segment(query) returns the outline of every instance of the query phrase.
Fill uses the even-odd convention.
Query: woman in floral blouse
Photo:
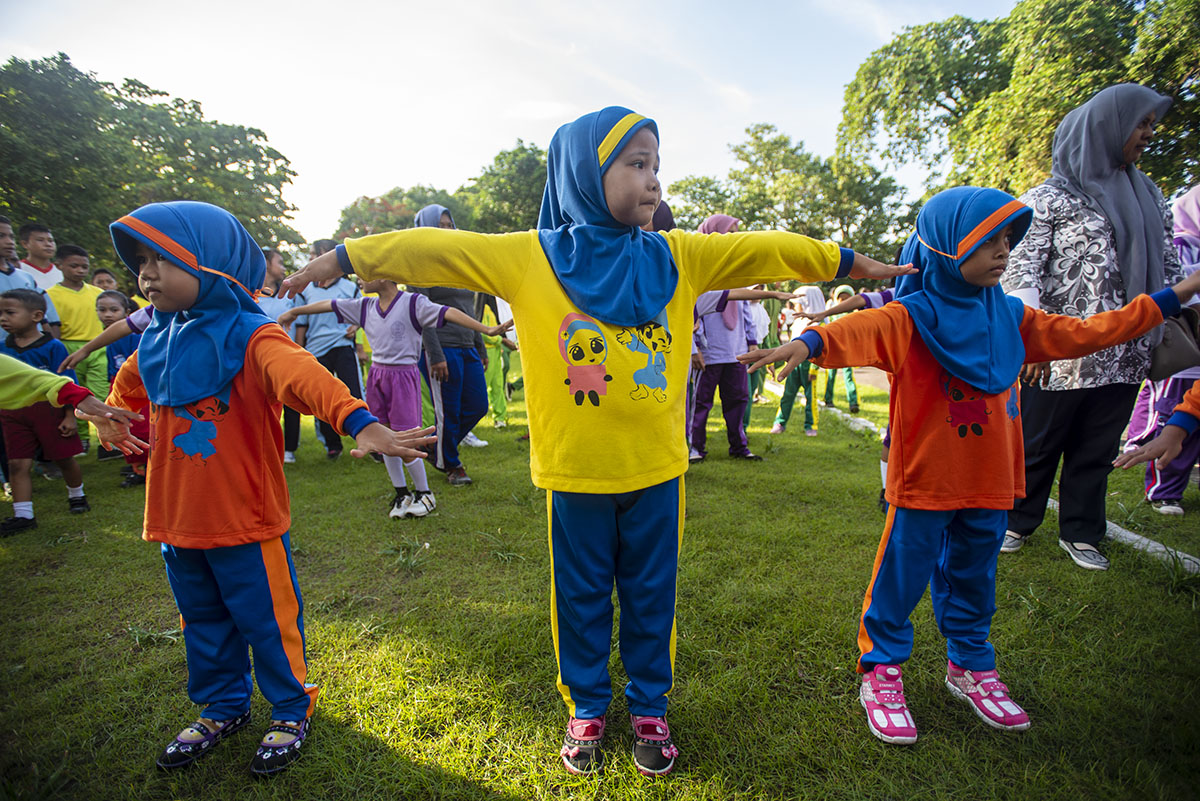
[[[1172,217],[1158,187],[1135,167],[1172,100],[1136,83],[1107,87],[1064,117],[1054,136],[1051,178],[1020,198],[1034,210],[1034,220],[1026,236],[1012,252],[1003,287],[1032,307],[1082,318],[1121,307],[1138,295],[1174,285],[1184,276],[1173,243]],[[1161,327],[1144,336],[1084,358],[1025,366],[1022,398],[1027,496],[1018,500],[1010,514],[1003,552],[1015,552],[1041,523],[1060,460],[1060,545],[1081,568],[1107,570],[1108,561],[1097,548],[1106,531],[1105,506],[1108,473],[1150,361],[1150,351],[1162,339]]]

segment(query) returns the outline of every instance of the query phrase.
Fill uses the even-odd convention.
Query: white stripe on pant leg
[[[430,387],[431,402],[434,410],[435,418],[435,433],[437,437],[434,450],[434,465],[439,469],[445,469],[446,462],[443,450],[445,431],[444,404],[442,396],[442,382],[434,376],[430,359],[426,352],[427,368]]]

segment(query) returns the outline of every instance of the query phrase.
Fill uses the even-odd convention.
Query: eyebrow
[[[633,157],[637,156],[644,157],[648,157],[652,155],[650,151],[646,150],[641,151],[637,151],[627,154],[627,157]]]

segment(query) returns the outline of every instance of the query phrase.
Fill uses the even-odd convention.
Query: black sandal
[[[249,766],[251,773],[262,776],[270,775],[281,771],[301,757],[301,747],[309,732],[309,719],[301,721],[286,721],[269,726]],[[294,739],[285,744],[279,745],[269,742],[272,734],[292,735]]]
[[[171,741],[156,760],[156,764],[160,769],[167,770],[185,767],[210,751],[215,744],[247,725],[252,717],[248,710],[240,715],[223,723],[214,730],[198,720],[185,729]],[[190,730],[201,736],[200,739],[182,739]]]

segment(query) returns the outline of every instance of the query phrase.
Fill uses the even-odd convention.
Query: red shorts
[[[0,420],[8,459],[34,459],[41,448],[41,458],[51,461],[70,458],[84,451],[78,433],[68,437],[61,436],[58,427],[68,412],[65,408],[52,406],[49,402],[43,401],[21,409],[0,411]]]

